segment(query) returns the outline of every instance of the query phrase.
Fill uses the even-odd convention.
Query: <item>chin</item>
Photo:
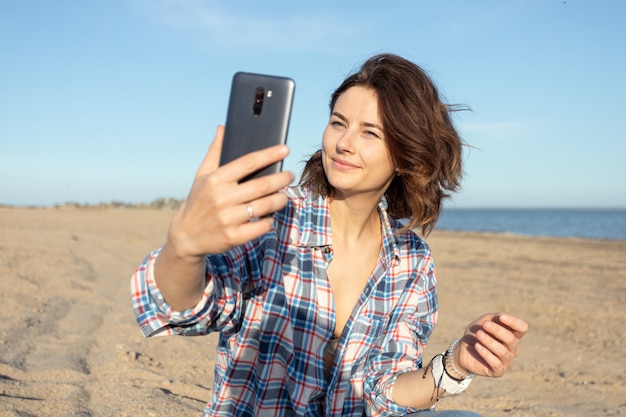
[[[354,187],[354,180],[349,178],[345,175],[333,175],[331,172],[330,176],[327,172],[326,176],[330,184],[334,189],[338,190],[349,189]]]

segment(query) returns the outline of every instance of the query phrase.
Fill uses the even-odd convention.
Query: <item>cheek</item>
[[[394,172],[395,168],[391,162],[391,158],[385,146],[368,149],[366,153],[362,156],[372,165],[383,171],[389,170],[390,172]]]
[[[325,169],[326,167],[327,161],[334,152],[335,148],[334,142],[331,135],[328,132],[328,127],[324,131],[322,139],[322,159]]]
[[[331,140],[331,136],[329,133],[329,127],[327,126],[324,131],[323,133],[322,140],[322,149],[323,153],[327,154],[332,148]]]

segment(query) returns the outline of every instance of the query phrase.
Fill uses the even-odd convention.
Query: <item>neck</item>
[[[378,211],[378,204],[379,200],[374,201],[356,201],[353,199],[338,199],[334,198],[329,203],[331,218],[331,224],[333,232],[333,240],[340,239],[346,242],[355,242],[365,238],[380,237],[380,217]]]

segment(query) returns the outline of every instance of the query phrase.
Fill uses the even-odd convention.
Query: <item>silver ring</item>
[[[254,219],[255,216],[254,215],[253,210],[250,204],[249,203],[245,203],[246,205],[248,215],[250,220]]]

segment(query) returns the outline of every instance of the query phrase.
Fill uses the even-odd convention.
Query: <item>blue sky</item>
[[[8,1],[0,1],[0,204],[49,205],[67,202],[94,203],[111,201],[148,202],[160,197],[184,198],[217,125],[224,123],[231,78],[236,70],[290,76],[297,84],[288,142],[292,151],[284,167],[299,173],[305,160],[319,145],[328,114],[328,96],[347,74],[374,53],[393,52],[411,59],[429,72],[448,102],[467,104],[473,111],[457,114],[454,120],[462,136],[473,148],[467,151],[463,188],[449,203],[457,207],[626,207],[626,135],[621,125],[626,108],[626,2],[619,0],[404,1],[396,2],[364,1],[331,2],[158,0]]]

